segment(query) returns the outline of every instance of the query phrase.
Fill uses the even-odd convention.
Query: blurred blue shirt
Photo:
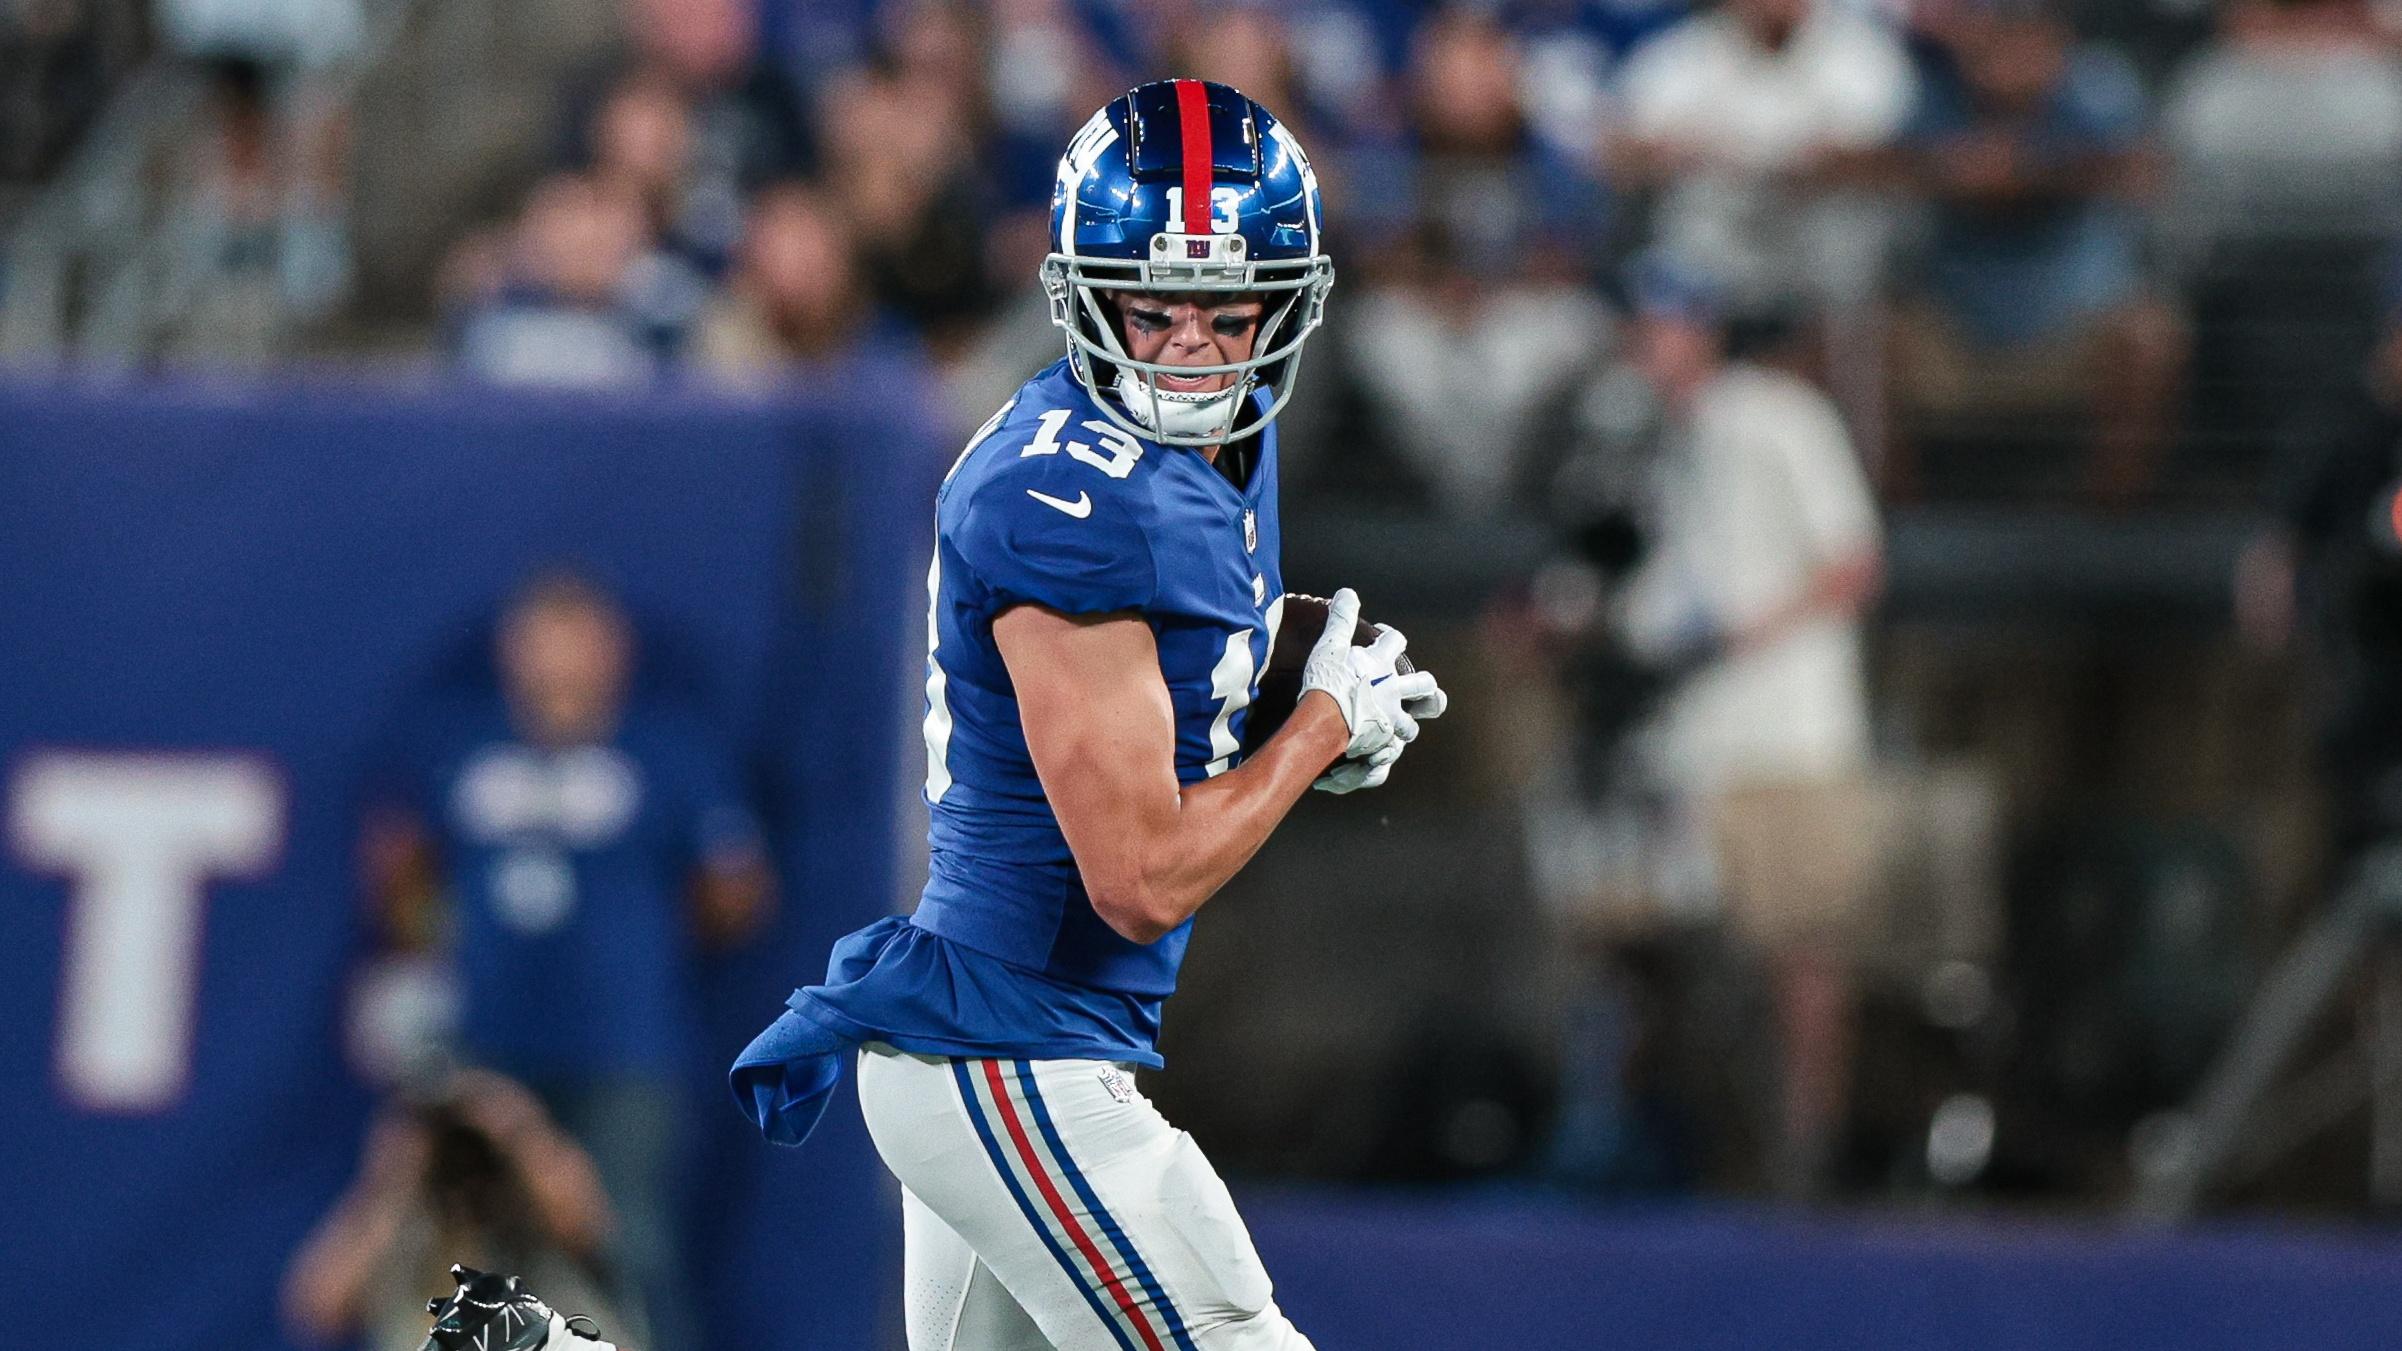
[[[408,786],[441,854],[455,918],[454,952],[463,992],[461,1051],[478,1062],[529,1078],[626,1073],[664,1076],[684,1072],[693,1054],[691,886],[710,860],[757,857],[760,831],[738,792],[731,764],[697,722],[666,709],[635,704],[607,742],[561,749],[531,745],[515,736],[498,695],[455,704],[430,719],[416,735]]]
[[[2140,220],[2121,202],[2086,197],[2047,199],[2005,209],[1960,202],[1937,202],[1926,279],[1929,293],[1981,346],[2014,347],[2064,336],[2095,315],[2130,299],[2141,285]],[[2060,82],[2033,115],[2006,126],[2026,154],[2054,162],[2131,149],[2147,129],[2147,103],[2134,68],[2108,49],[2087,46],[2071,53]],[[1904,145],[1926,151],[1989,128],[1957,66],[1937,57],[1921,61],[1919,102],[1903,134]]]

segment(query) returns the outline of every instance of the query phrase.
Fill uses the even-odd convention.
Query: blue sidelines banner
[[[711,973],[705,1027],[714,1058],[692,1075],[705,1135],[692,1224],[713,1351],[855,1350],[877,1343],[898,1243],[855,1112],[839,1111],[803,1154],[769,1150],[723,1100],[724,1065],[841,934],[889,909],[908,675],[932,485],[947,457],[916,416],[924,381],[897,366],[773,404],[305,389],[0,387],[0,791],[9,849],[0,877],[0,1192],[10,1255],[0,1286],[11,1327],[62,1330],[71,1345],[207,1349],[283,1346],[274,1303],[286,1259],[352,1174],[369,1103],[340,1050],[346,983],[363,939],[353,843],[358,792],[374,742],[428,661],[461,647],[530,568],[570,558],[619,590],[645,628],[672,635],[698,703],[747,748],[782,866],[783,911],[770,939]]]

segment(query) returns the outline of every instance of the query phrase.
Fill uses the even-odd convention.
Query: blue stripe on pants
[[[1014,1175],[1012,1169],[977,1100],[975,1087],[965,1060],[951,1059],[956,1082],[973,1127],[1009,1192],[1049,1252],[1068,1274],[1082,1298],[1106,1327],[1122,1351],[1137,1351],[1116,1319],[1112,1316],[1068,1253],[1062,1249]]]
[[[1030,1061],[1015,1061],[1018,1077],[1039,1129],[1070,1184],[1164,1319],[1171,1335],[1181,1351],[1197,1351],[1182,1322],[1180,1314],[1077,1167],[1054,1124],[1036,1084]]]

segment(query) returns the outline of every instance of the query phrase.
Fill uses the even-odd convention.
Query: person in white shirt
[[[1615,184],[1658,190],[1653,242],[1713,271],[1728,289],[1750,301],[1794,291],[1830,304],[1865,298],[1882,263],[1884,229],[1872,203],[1840,189],[1856,175],[1858,157],[1893,138],[1911,108],[1916,82],[1897,36],[1872,19],[1813,0],[1728,0],[1668,30],[1632,55],[1620,81],[1620,120],[1606,151]]]
[[[1848,1108],[1855,962],[1873,927],[1874,822],[1866,783],[1871,743],[1861,658],[1861,622],[1880,578],[1880,525],[1852,441],[1830,400],[1811,384],[1763,364],[1727,358],[1713,290],[1692,282],[1650,286],[1632,336],[1633,360],[1660,402],[1666,436],[1655,469],[1648,554],[1626,588],[1620,625],[1637,655],[1684,674],[1656,716],[1661,773],[1691,801],[1710,838],[1729,930],[1769,965],[1783,1073],[1770,1182],[1786,1194],[1807,1194],[1818,1186]]]

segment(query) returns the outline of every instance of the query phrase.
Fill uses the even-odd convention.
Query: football
[[[1328,598],[1288,592],[1282,597],[1282,614],[1266,666],[1259,675],[1257,694],[1251,704],[1244,737],[1246,755],[1267,742],[1291,715],[1300,697],[1303,670],[1310,652],[1325,628],[1329,604]],[[1371,645],[1382,628],[1362,611],[1354,635],[1355,646]],[[1406,653],[1396,663],[1399,673],[1415,670]]]

